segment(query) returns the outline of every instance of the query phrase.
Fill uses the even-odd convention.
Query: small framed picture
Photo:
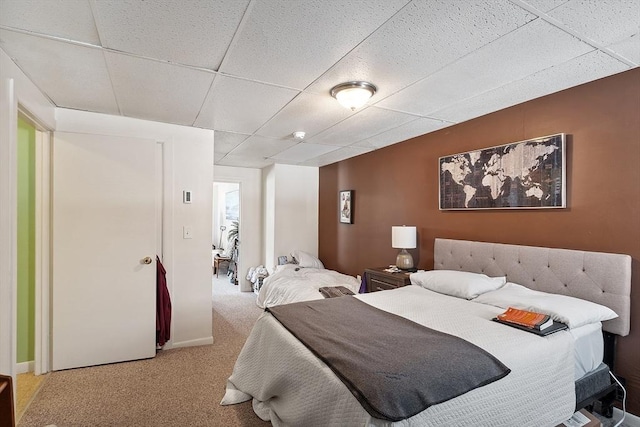
[[[339,219],[340,223],[353,224],[353,209],[354,207],[353,200],[354,190],[344,190],[339,192]]]

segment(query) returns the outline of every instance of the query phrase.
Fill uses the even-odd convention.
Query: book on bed
[[[509,307],[505,312],[497,316],[497,319],[503,322],[512,323],[532,329],[543,330],[553,325],[553,319],[548,315],[540,313]]]
[[[555,321],[548,315],[541,313],[533,312],[509,307],[505,312],[492,319],[497,322],[523,330],[534,333],[538,335],[545,336],[563,329],[567,329],[567,325]]]

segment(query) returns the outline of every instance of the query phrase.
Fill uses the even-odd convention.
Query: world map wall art
[[[439,158],[439,174],[440,210],[497,209],[560,208],[566,208],[565,145],[565,133],[552,135]]]

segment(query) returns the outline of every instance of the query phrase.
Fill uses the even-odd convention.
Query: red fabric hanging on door
[[[161,262],[158,256],[156,257],[157,265],[157,278],[156,307],[156,341],[157,345],[162,346],[170,339],[171,309],[171,304],[170,295],[167,286],[166,275],[166,271]]]

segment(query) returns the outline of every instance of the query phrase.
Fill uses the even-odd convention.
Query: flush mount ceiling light
[[[373,84],[362,81],[349,81],[351,82],[342,83],[332,88],[330,92],[331,96],[337,99],[338,102],[346,108],[350,109],[353,111],[363,106],[375,93],[377,89]]]

